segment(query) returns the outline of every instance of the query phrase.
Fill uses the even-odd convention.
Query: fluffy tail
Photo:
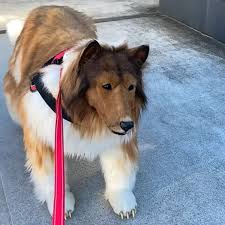
[[[15,45],[16,41],[22,30],[24,25],[24,21],[23,20],[15,19],[16,20],[12,20],[7,23],[6,27],[8,36],[12,45]]]

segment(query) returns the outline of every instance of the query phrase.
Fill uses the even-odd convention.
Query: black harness
[[[45,101],[47,105],[51,108],[53,112],[56,112],[56,100],[54,97],[48,90],[44,85],[43,81],[42,80],[42,74],[40,73],[35,73],[31,81],[30,91],[33,92],[34,92],[38,91],[43,100]],[[61,65],[63,61],[63,57],[65,52],[64,50],[63,52],[61,52],[54,57],[47,61],[42,68],[47,66],[51,64]],[[62,113],[63,119],[68,120],[66,121],[72,122],[71,118],[69,117],[64,108],[62,108]]]

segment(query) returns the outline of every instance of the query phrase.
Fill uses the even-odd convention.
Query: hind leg
[[[28,130],[24,129],[24,140],[26,151],[27,162],[26,165],[28,169],[29,169],[31,173],[31,177],[34,184],[35,193],[38,199],[42,202],[46,202],[50,214],[52,215],[53,211],[54,189],[54,154],[51,148],[43,144],[33,137]],[[70,191],[69,185],[66,183],[65,202],[65,213],[66,217],[71,217],[71,214],[74,210],[75,203],[75,199],[73,195]]]

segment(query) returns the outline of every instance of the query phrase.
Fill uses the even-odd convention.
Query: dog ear
[[[148,56],[149,52],[149,46],[147,45],[142,45],[137,47],[129,49],[128,50],[128,56],[133,63],[134,61],[134,64],[141,68],[142,66],[145,62]]]
[[[95,58],[99,55],[101,51],[101,47],[99,43],[95,40],[94,40],[90,42],[89,42],[87,46],[83,51],[80,58],[78,66],[79,68],[83,65],[88,61]]]

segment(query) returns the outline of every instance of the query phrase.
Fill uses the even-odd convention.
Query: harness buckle
[[[32,85],[34,84],[30,85],[30,91],[33,92],[37,91],[37,89],[36,85]]]

